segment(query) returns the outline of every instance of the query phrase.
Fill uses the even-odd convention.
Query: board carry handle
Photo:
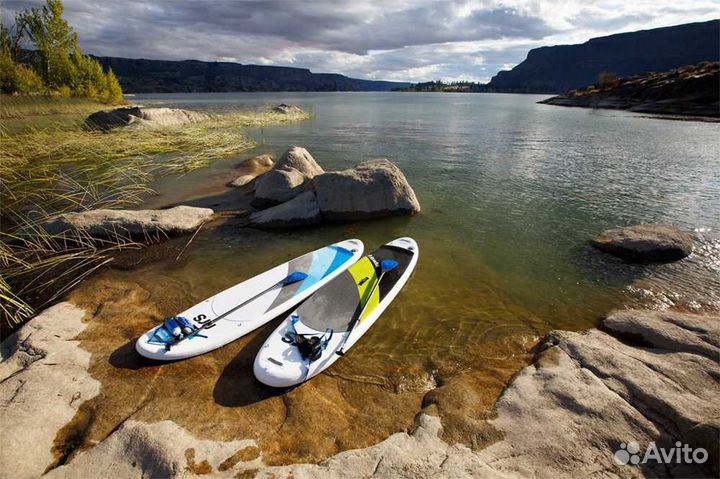
[[[279,286],[282,287],[302,281],[308,277],[307,273],[297,271],[291,273],[282,280],[276,283],[252,297],[222,314],[211,321],[205,323],[200,327],[196,329],[189,335],[174,339],[171,343],[166,343],[165,348],[167,352],[174,346],[183,341],[196,335],[201,331],[208,328],[230,314],[244,306],[273,289]]]
[[[347,334],[343,340],[341,347],[336,352],[337,355],[344,356],[344,347],[348,339],[352,333],[355,327],[360,321],[362,315],[370,303],[373,295],[375,291],[378,287],[385,273],[395,269],[399,266],[399,262],[391,259],[385,259],[380,262],[381,273],[377,281],[373,287],[369,295],[367,301],[361,310]]]

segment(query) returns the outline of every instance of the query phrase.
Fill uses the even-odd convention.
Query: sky
[[[720,18],[720,0],[644,0],[616,1],[568,0],[502,1],[486,0],[426,1],[383,0],[291,1],[165,0],[143,1],[120,0],[64,0],[66,18],[79,34],[82,48],[88,53],[103,56],[176,60],[194,59],[309,68],[314,72],[334,72],[358,78],[401,81],[460,80],[487,82],[497,71],[511,68],[523,60],[531,48],[546,45],[580,43],[597,36]],[[1,21],[7,24],[17,11],[42,4],[42,0],[0,0]]]

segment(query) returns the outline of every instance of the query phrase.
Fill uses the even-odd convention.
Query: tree
[[[61,0],[47,0],[46,5],[21,12],[15,18],[15,24],[10,27],[0,26],[0,91],[7,93],[29,93],[52,92],[64,97],[71,96],[83,96],[113,103],[123,103],[122,90],[116,77],[113,72],[104,73],[100,63],[82,52],[77,35],[72,28],[62,17],[64,9]],[[35,70],[21,67],[22,55],[21,43],[26,36],[34,45]]]
[[[108,104],[120,104],[124,103],[124,100],[121,87],[117,77],[110,68],[105,76],[106,85],[105,96],[103,99],[104,102]]]
[[[38,70],[48,88],[57,89],[61,86],[71,86],[75,71],[70,58],[70,53],[79,51],[78,36],[62,17],[64,9],[61,0],[47,0],[47,4],[40,8],[33,8],[19,14],[16,18],[16,25],[23,25],[25,30],[37,49],[37,58]]]
[[[29,94],[44,92],[44,86],[41,77],[33,69],[23,65],[17,65],[16,70],[16,90],[18,93]]]
[[[615,86],[618,82],[618,77],[615,73],[604,71],[598,75],[598,85],[602,88],[607,88]]]

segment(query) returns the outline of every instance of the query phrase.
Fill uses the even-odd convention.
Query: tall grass
[[[120,235],[104,239],[91,238],[81,231],[52,235],[42,225],[53,216],[69,212],[101,208],[118,208],[138,205],[151,190],[150,183],[157,176],[179,174],[206,166],[215,159],[236,155],[254,146],[255,142],[244,133],[244,128],[303,119],[305,115],[288,115],[265,111],[225,114],[200,123],[159,129],[139,127],[122,128],[106,133],[91,130],[85,127],[74,103],[67,108],[77,118],[41,128],[30,126],[12,131],[0,127],[0,309],[3,317],[3,329],[12,329],[33,315],[35,311],[55,300],[94,271],[111,261],[114,252],[142,246],[131,238]],[[43,111],[41,105],[35,104],[35,111]]]

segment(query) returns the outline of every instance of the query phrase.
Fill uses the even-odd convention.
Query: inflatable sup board
[[[178,360],[202,354],[223,346],[247,334],[297,305],[340,274],[362,257],[364,246],[360,240],[350,239],[311,252],[280,265],[221,292],[192,307],[142,335],[136,342],[136,350],[140,355],[157,360]]]
[[[381,247],[376,251],[360,260],[304,302],[273,332],[260,349],[254,363],[254,374],[260,382],[273,387],[289,387],[306,381],[329,367],[359,340],[395,298],[408,280],[416,265],[419,252],[417,243],[410,237],[397,239]]]

